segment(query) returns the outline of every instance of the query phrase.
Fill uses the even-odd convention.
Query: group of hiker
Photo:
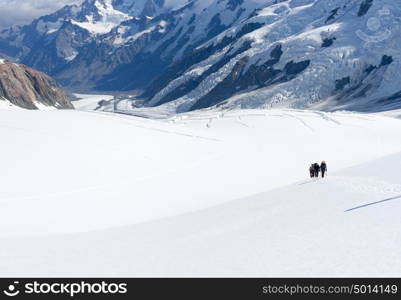
[[[319,163],[313,163],[310,167],[309,169],[310,173],[310,177],[313,178],[318,178],[320,173],[321,173],[323,179],[326,176],[327,172],[327,165],[325,161],[321,161],[323,162],[319,165]]]

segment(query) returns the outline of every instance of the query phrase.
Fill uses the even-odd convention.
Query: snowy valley
[[[0,221],[0,276],[9,276],[242,276],[400,276],[401,225],[399,219],[401,187],[401,120],[384,116],[344,112],[330,113],[290,110],[243,110],[228,112],[210,111],[194,112],[159,120],[99,112],[77,111],[30,111],[20,110],[0,110],[0,135],[3,140],[0,159],[2,188],[0,194],[2,217]],[[326,179],[308,179],[309,163],[324,160],[328,161],[329,175]]]

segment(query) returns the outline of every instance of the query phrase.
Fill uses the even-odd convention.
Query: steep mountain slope
[[[105,63],[96,53],[99,44],[103,44],[102,35],[109,33],[112,29],[128,20],[146,22],[154,15],[172,9],[173,5],[177,5],[188,0],[141,0],[137,1],[125,0],[86,0],[80,6],[70,5],[52,14],[39,18],[27,26],[15,26],[0,33],[0,52],[15,57],[26,64],[54,76],[62,70],[69,68],[69,63],[77,58],[81,52],[91,51],[98,63]],[[73,80],[78,74],[74,74],[68,79]],[[84,61],[85,53],[82,60],[87,66],[90,62]]]
[[[0,198],[2,216],[0,220],[0,275],[5,277],[48,276],[70,277],[173,276],[261,276],[399,276],[401,268],[400,254],[401,156],[401,120],[362,114],[283,110],[254,110],[225,112],[195,112],[160,121],[109,114],[74,111],[0,111],[0,134],[3,142],[0,148],[1,181]],[[324,160],[328,161],[329,177],[324,180],[310,180],[308,172],[309,163]]]
[[[219,50],[199,63],[186,68],[185,62],[192,59],[180,60],[148,88],[146,94],[151,98],[150,105],[157,105],[172,101],[169,106],[178,111],[184,111],[212,106],[219,104],[226,108],[239,107],[247,108],[281,106],[306,107],[327,100],[324,109],[346,108],[356,104],[353,108],[369,110],[386,103],[399,102],[400,81],[396,75],[400,65],[400,36],[396,33],[400,30],[398,19],[401,15],[400,7],[391,7],[392,1],[280,1],[258,11],[239,26],[232,27],[198,50],[194,57],[217,46]]]
[[[0,52],[17,57],[25,63],[53,75],[64,84],[76,88],[90,90],[144,90],[143,97],[149,106],[167,104],[167,109],[180,112],[218,105],[224,108],[241,107],[249,108],[283,106],[288,107],[313,107],[326,110],[341,109],[375,110],[392,105],[400,106],[401,79],[396,76],[400,65],[400,26],[401,8],[391,0],[194,0],[145,0],[139,1],[117,0],[87,0],[80,6],[69,6],[52,15],[38,19],[29,26],[7,30],[0,34]]]
[[[73,107],[69,99],[64,92],[57,85],[53,79],[46,75],[23,65],[19,65],[0,58],[0,101],[7,101],[16,106],[29,109],[35,109],[49,107],[53,107],[61,109],[66,108],[72,109]]]

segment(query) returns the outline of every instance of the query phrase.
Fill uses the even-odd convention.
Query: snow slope
[[[0,110],[0,136],[3,142],[0,150],[1,180],[0,201],[2,216],[0,220],[0,276],[400,276],[401,223],[399,216],[401,188],[401,157],[401,120],[373,115],[285,110],[262,110],[190,113],[163,120],[155,120],[99,113],[72,111],[14,111]],[[307,179],[309,163],[323,159],[329,163],[329,178],[317,181]]]
[[[2,99],[0,97],[0,109],[3,110],[11,110],[20,109],[20,108],[14,105],[10,102],[8,100]]]

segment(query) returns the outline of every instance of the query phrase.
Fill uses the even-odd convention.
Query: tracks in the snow
[[[330,178],[330,183],[339,186],[339,188],[348,190],[353,193],[371,195],[375,195],[383,197],[384,199],[367,203],[350,208],[343,212],[349,212],[372,206],[396,200],[401,200],[401,184],[395,184],[383,181],[374,180],[369,178],[349,177],[345,177],[335,176]],[[314,178],[297,184],[299,186],[321,182],[323,182],[320,178],[318,179]]]

